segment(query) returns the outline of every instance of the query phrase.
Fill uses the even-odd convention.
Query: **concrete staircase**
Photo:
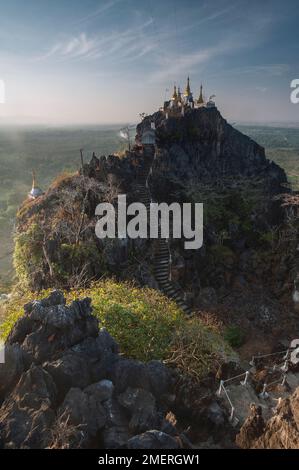
[[[170,261],[170,249],[168,241],[165,239],[159,238],[158,243],[158,248],[155,257],[155,266],[154,270],[156,279],[162,292],[177,303],[184,312],[189,315],[192,313],[192,309],[187,305],[184,298],[184,294],[182,290],[179,285],[175,283],[170,280],[170,272],[171,268]]]
[[[256,405],[261,406],[264,419],[267,420],[272,417],[279,402],[279,398],[285,398],[291,395],[299,385],[299,373],[294,373],[290,371],[286,375],[286,381],[284,385],[278,383],[267,391],[267,395],[264,399],[261,394],[257,394],[252,384],[250,378],[244,386],[244,379],[233,379],[225,385],[225,393],[223,390],[220,396],[220,404],[230,417],[233,405],[234,409],[233,418],[231,422],[234,427],[238,426],[242,426],[249,413],[250,406],[253,402]],[[250,370],[254,373],[254,368]]]
[[[158,230],[158,237],[154,263],[154,271],[155,277],[161,291],[170,298],[175,301],[184,312],[189,315],[192,313],[192,309],[186,304],[184,297],[184,293],[178,284],[171,281],[170,276],[171,265],[170,260],[170,245],[169,240],[161,238],[161,229],[159,225]],[[145,161],[141,168],[137,171],[137,180],[135,184],[135,188],[136,200],[144,204],[148,214],[150,212],[151,196],[150,190],[147,182],[153,162],[155,154],[155,150],[153,146],[152,148],[145,148],[144,153]]]
[[[261,406],[263,413],[263,417],[268,420],[273,414],[273,409],[277,405],[277,401],[271,397],[266,400],[261,400],[249,382],[245,387],[239,383],[231,383],[226,389],[227,392],[234,407],[235,411],[232,423],[234,427],[235,426],[241,426],[244,422],[248,415],[251,403],[254,403]],[[222,398],[222,405],[227,412],[229,416],[231,412],[231,408],[224,395]]]

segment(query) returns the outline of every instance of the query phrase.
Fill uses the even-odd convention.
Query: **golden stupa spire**
[[[203,94],[203,87],[201,83],[200,90],[200,94],[198,99],[197,102],[199,105],[204,103]]]
[[[191,94],[190,83],[190,79],[188,75],[187,81],[187,85],[185,91],[185,96],[190,96]]]
[[[177,92],[176,85],[174,85],[174,89],[172,97],[173,100],[176,100],[177,98]]]
[[[181,102],[181,94],[180,87],[178,87],[178,94],[177,92],[178,101]]]

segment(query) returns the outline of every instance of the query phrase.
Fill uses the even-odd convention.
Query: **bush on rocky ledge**
[[[229,356],[231,352],[219,333],[206,325],[198,318],[189,319],[182,312],[177,305],[158,292],[148,288],[139,288],[128,283],[118,283],[112,280],[102,280],[85,289],[73,290],[64,293],[67,303],[79,298],[88,297],[92,299],[93,313],[119,344],[121,352],[128,357],[143,361],[158,360],[169,360],[174,366],[178,366],[182,371],[196,378],[200,378],[216,365],[221,358]],[[32,293],[27,292],[21,298],[15,299],[8,303],[5,321],[0,326],[0,338],[5,341],[16,322],[23,314],[23,305],[32,299]],[[186,356],[183,364],[178,361],[178,345],[197,344],[196,356],[199,360],[194,361],[192,354]],[[41,299],[48,295],[50,291],[43,291],[36,298]]]

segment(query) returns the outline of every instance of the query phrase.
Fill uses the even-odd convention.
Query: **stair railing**
[[[170,239],[172,235],[172,232],[169,233],[169,239],[168,237],[165,241],[167,244],[169,255],[169,260],[168,264],[169,270],[169,276],[168,278],[171,283],[172,279],[172,265],[173,261],[171,252],[170,247]],[[145,183],[145,187],[148,191],[149,198],[150,200],[150,204],[154,203],[153,202],[153,201],[149,185],[149,179],[150,177],[153,173],[153,162],[151,162],[151,167],[150,165],[149,171],[146,177]],[[161,221],[159,217],[158,224],[158,238],[161,237],[162,239],[161,226]],[[153,160],[157,159],[157,153],[155,148],[154,156]],[[186,301],[186,293],[184,293],[184,301]]]
[[[269,396],[268,392],[267,394],[267,388],[268,390],[270,386],[280,383],[281,386],[284,386],[286,381],[288,369],[288,360],[287,358],[284,362],[278,365],[274,364],[273,369],[273,371],[277,371],[279,368],[282,373],[281,377],[278,379],[269,383],[265,383],[263,386],[263,389],[259,396],[259,397],[263,399],[267,399]],[[288,349],[288,353],[289,355],[289,351]]]
[[[255,367],[255,361],[256,359],[260,359],[268,357],[273,356],[284,354],[284,355],[283,359],[287,360],[289,356],[290,350],[291,349],[288,349],[286,350],[274,353],[272,353],[261,355],[252,356],[252,358],[250,362],[248,363],[253,367]]]
[[[261,393],[259,395],[260,398],[265,399],[269,398],[269,394],[267,393],[267,389],[273,385],[280,383],[281,386],[284,386],[286,381],[287,375],[286,371],[278,380],[273,381],[270,383],[266,383],[263,385],[263,389]]]
[[[228,391],[225,386],[228,382],[231,382],[238,378],[244,377],[244,380],[239,383],[243,386],[246,386],[247,384],[250,372],[246,371],[245,373],[239,374],[235,376],[225,380],[221,380],[220,383],[217,393],[218,397],[220,397],[223,391],[231,408],[231,410],[229,420],[231,423],[235,417],[235,408],[229,396]]]
[[[169,245],[169,241],[167,244],[168,244],[169,256],[169,281],[172,281],[172,257]]]
[[[232,422],[234,417],[235,411],[235,409],[231,400],[224,385],[224,381],[222,379],[220,382],[220,386],[217,393],[220,398],[222,391],[223,391],[231,408],[231,412],[230,414],[229,421]]]
[[[253,356],[249,364],[253,366],[255,365],[255,359],[267,357],[272,357],[284,354],[283,358],[283,362],[279,364],[275,364],[272,367],[274,372],[280,369],[282,374],[279,379],[276,380],[269,383],[264,383],[262,391],[259,395],[259,398],[264,399],[269,398],[269,394],[267,390],[273,385],[280,383],[281,387],[285,385],[287,378],[288,367],[289,361],[289,357],[291,350],[287,348],[287,350],[276,353],[272,353],[263,355]],[[247,371],[225,380],[221,380],[216,394],[220,398],[223,392],[230,406],[230,416],[229,421],[232,422],[235,417],[235,408],[229,395],[228,390],[225,385],[235,380],[244,376],[244,380],[239,382],[242,386],[246,386],[248,382],[249,377],[252,371],[248,370]]]

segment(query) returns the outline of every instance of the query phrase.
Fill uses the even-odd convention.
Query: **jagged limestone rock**
[[[107,448],[127,448],[129,439],[137,433],[162,426],[162,419],[165,408],[163,395],[172,389],[171,375],[164,364],[154,361],[147,364],[122,357],[117,344],[109,334],[105,328],[99,329],[98,322],[92,314],[90,299],[74,302],[68,307],[61,292],[55,291],[47,298],[40,301],[34,301],[25,306],[24,315],[15,325],[6,343],[7,355],[7,364],[0,364],[0,376],[6,382],[1,384],[1,394],[3,401],[0,411],[0,426],[1,446],[5,448],[86,448],[103,446]],[[128,387],[137,385],[138,389],[133,391]]]

